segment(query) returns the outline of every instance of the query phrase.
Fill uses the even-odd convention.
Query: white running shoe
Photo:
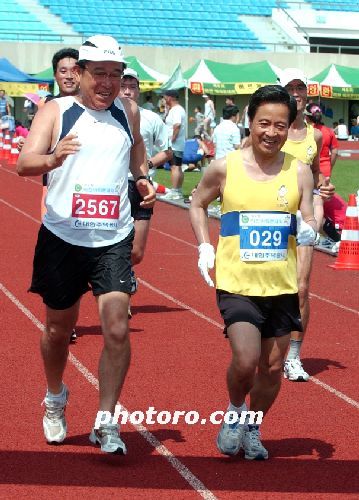
[[[300,360],[297,356],[296,358],[285,361],[284,366],[284,378],[285,378],[291,381],[297,381],[301,382],[308,381],[309,377],[310,377],[308,373],[304,370]]]
[[[64,386],[63,394],[64,393],[63,398],[50,398],[47,394],[43,402],[45,409],[45,414],[43,418],[43,426],[45,438],[48,443],[62,443],[66,437],[67,431],[67,426],[65,418],[65,410],[69,395],[68,387]]]
[[[237,455],[242,446],[242,443],[245,429],[245,425],[240,424],[239,418],[238,421],[232,424],[228,424],[223,421],[222,425],[217,437],[217,447],[219,451],[223,454],[228,455]]]
[[[98,429],[93,428],[90,434],[89,439],[92,444],[101,444],[101,451],[108,453],[126,455],[127,451],[125,443],[121,439],[119,433],[119,428],[118,424],[108,424],[102,426]]]
[[[182,192],[174,191],[175,190],[170,190],[170,191],[162,196],[161,195],[161,200],[183,200],[183,196]]]
[[[268,460],[268,451],[265,449],[260,440],[260,433],[259,426],[255,425],[248,425],[245,431],[243,439],[243,447],[245,454],[245,459],[252,460]]]

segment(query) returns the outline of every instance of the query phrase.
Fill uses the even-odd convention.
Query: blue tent
[[[52,83],[53,80],[41,79],[34,78],[18,69],[14,66],[5,58],[0,58],[0,81],[7,82],[35,83]]]

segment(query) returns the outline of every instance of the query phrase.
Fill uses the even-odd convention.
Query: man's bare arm
[[[34,176],[46,173],[62,165],[62,164],[69,154],[74,154],[80,149],[80,144],[75,135],[69,135],[60,141],[53,152],[49,153],[54,139],[57,135],[56,124],[59,113],[59,109],[57,103],[52,101],[47,104],[36,113],[30,132],[23,146],[17,162],[17,171],[20,176]]]
[[[313,176],[308,166],[298,161],[298,183],[301,197],[299,209],[301,213],[303,220],[315,230],[313,231],[317,231],[317,224],[314,216],[313,201],[313,191],[314,185]]]
[[[194,233],[199,244],[207,242],[208,244],[210,242],[208,226],[207,208],[210,202],[216,199],[221,193],[224,185],[226,174],[226,163],[225,158],[212,161],[201,180],[193,196],[190,209],[190,219]]]
[[[143,139],[140,133],[140,115],[137,104],[133,101],[128,99],[122,99],[122,101],[125,106],[130,122],[134,142],[131,150],[130,163],[130,169],[136,183],[136,186],[143,200],[140,204],[143,208],[150,208],[154,205],[156,198],[155,190],[150,182],[146,179],[136,180],[140,177],[148,175],[148,168],[146,151]]]
[[[172,143],[175,142],[175,141],[177,138],[180,130],[181,124],[175,124],[173,125],[173,129],[172,140],[171,138]]]

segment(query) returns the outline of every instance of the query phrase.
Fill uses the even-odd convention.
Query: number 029
[[[267,230],[260,232],[256,230],[252,230],[249,237],[251,246],[256,247],[261,246],[263,247],[280,246],[281,242],[281,232],[276,229],[273,233]]]

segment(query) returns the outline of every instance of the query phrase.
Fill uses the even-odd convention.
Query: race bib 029
[[[71,227],[75,229],[84,229],[115,230],[119,228],[120,206],[119,185],[98,185],[88,184],[82,185],[76,183],[72,198],[72,210]]]
[[[280,212],[259,212],[241,211],[239,215],[240,256],[241,261],[281,261],[287,259],[289,234],[291,234],[291,214]]]

